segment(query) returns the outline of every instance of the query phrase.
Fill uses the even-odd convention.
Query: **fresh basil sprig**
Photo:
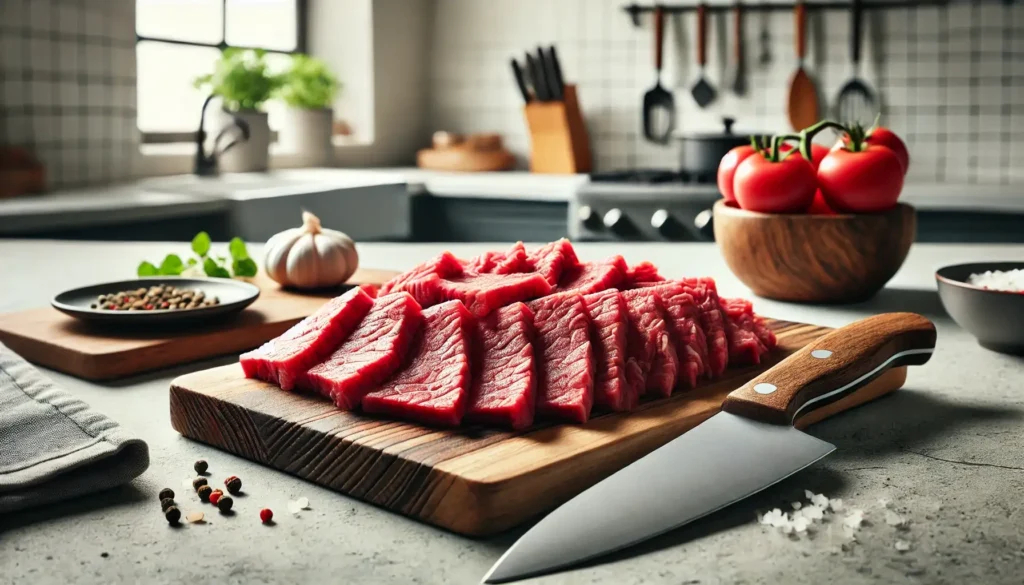
[[[183,261],[181,257],[175,254],[167,254],[159,266],[147,261],[141,262],[137,269],[137,275],[142,277],[155,276],[178,276],[191,267],[199,265],[207,276],[216,278],[251,277],[257,274],[258,268],[254,260],[250,258],[244,241],[238,237],[232,238],[228,245],[231,271],[227,267],[228,258],[221,256],[211,256],[210,252],[212,244],[210,236],[205,232],[199,232],[191,241],[191,248],[195,256]]]

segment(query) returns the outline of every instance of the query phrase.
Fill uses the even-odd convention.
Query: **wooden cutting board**
[[[243,312],[209,324],[192,325],[187,328],[115,329],[101,324],[81,322],[50,307],[0,315],[0,341],[29,361],[65,373],[92,380],[107,380],[251,349],[279,335],[321,306],[327,299],[339,294],[342,289],[308,294],[285,290],[261,273],[253,281],[261,290],[259,298]],[[398,272],[359,268],[348,284],[383,284]]]
[[[546,424],[518,434],[475,427],[440,430],[338,410],[327,399],[285,392],[270,384],[244,378],[240,365],[234,364],[186,375],[171,382],[170,401],[172,427],[185,436],[391,510],[466,535],[487,535],[515,526],[553,508],[617,470],[685,432],[717,412],[726,395],[772,365],[828,332],[829,328],[771,320],[781,346],[769,362],[753,368],[731,371],[715,383],[667,398],[646,402],[633,412],[599,415],[586,424]],[[876,395],[902,387],[906,368],[896,368],[872,382]]]

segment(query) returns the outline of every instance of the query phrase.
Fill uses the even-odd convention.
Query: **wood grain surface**
[[[715,238],[731,271],[758,296],[785,301],[835,303],[862,301],[876,294],[901,267],[915,238],[916,216],[913,207],[902,203],[883,213],[847,215],[767,214],[746,211],[726,205],[721,199],[714,205],[714,226]]]
[[[87,323],[68,316],[50,307],[0,315],[0,341],[30,362],[83,378],[95,380],[111,379],[251,349],[277,336],[321,306],[327,299],[339,294],[339,290],[302,293],[285,290],[261,273],[254,281],[261,290],[260,297],[246,310],[209,323],[192,324],[186,328],[167,326],[123,329],[100,323]],[[360,268],[349,281],[350,284],[382,284],[397,272]]]
[[[724,379],[668,398],[644,402],[634,412],[597,415],[585,424],[540,424],[518,434],[475,427],[440,430],[338,410],[323,398],[284,392],[269,384],[244,378],[240,366],[233,364],[180,377],[171,384],[170,401],[172,425],[180,434],[396,512],[463,534],[484,535],[502,531],[548,511],[622,467],[662,445],[718,412],[727,394],[765,370],[828,332],[828,328],[771,320],[781,346],[759,367],[728,371]],[[887,393],[903,384],[904,367],[877,378],[861,397]]]

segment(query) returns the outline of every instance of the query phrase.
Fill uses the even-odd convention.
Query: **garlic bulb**
[[[341,232],[322,228],[318,217],[308,212],[302,212],[303,223],[302,227],[289,229],[272,236],[265,245],[265,270],[269,277],[283,286],[301,289],[311,289],[337,286],[347,281],[358,267],[358,255],[353,240]]]

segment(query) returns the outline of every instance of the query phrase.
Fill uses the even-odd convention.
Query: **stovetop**
[[[702,185],[715,184],[717,178],[712,174],[698,174],[680,170],[658,169],[626,169],[595,173],[590,173],[590,182],[595,183],[605,183],[629,185],[648,185],[669,184]]]

